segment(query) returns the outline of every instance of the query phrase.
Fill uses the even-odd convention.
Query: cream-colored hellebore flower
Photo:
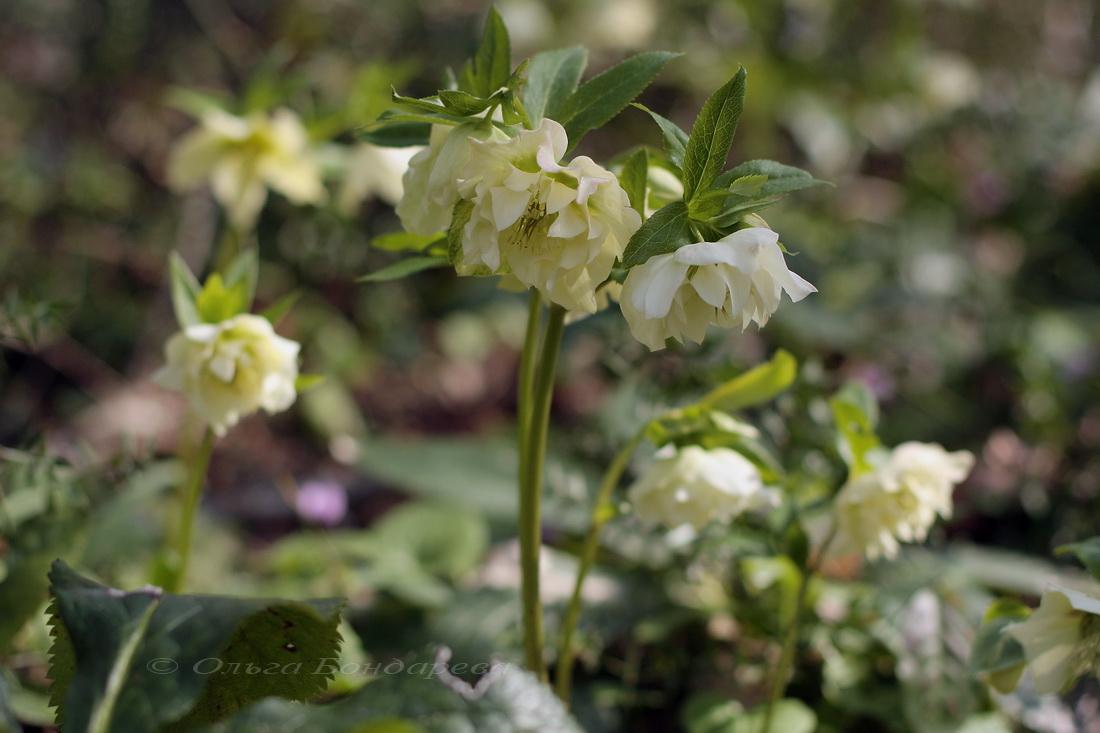
[[[844,550],[863,552],[871,559],[896,556],[900,542],[915,542],[924,540],[937,515],[948,519],[952,512],[953,488],[967,477],[974,463],[974,456],[968,451],[947,452],[939,445],[908,441],[896,447],[888,455],[884,452],[871,457],[874,467],[849,479],[835,498],[838,542]]]
[[[429,144],[412,157],[403,176],[403,195],[395,210],[407,232],[423,236],[429,236],[448,229],[455,204],[459,198],[459,179],[470,158],[470,140],[492,140],[501,141],[510,139],[503,131],[485,120],[479,119],[453,126],[440,124],[432,126]]]
[[[727,328],[740,324],[743,330],[752,321],[763,327],[778,307],[782,292],[786,291],[792,301],[797,302],[816,290],[814,286],[788,269],[775,232],[768,228],[754,227],[736,231],[716,242],[704,242],[685,245],[671,253],[655,256],[630,269],[624,284],[621,305],[632,334],[652,350],[662,349],[668,337],[683,342],[685,338],[698,343],[704,339],[708,326],[712,324]]]
[[[628,491],[629,498],[640,518],[647,524],[675,528],[686,524],[699,531],[712,521],[727,522],[744,512],[773,507],[778,504],[779,497],[775,490],[765,487],[758,469],[740,453],[727,448],[704,449],[698,446],[688,446],[678,449],[668,445],[657,452],[655,461]]]
[[[1095,636],[1100,622],[1100,600],[1084,593],[1052,585],[1044,591],[1039,607],[1026,621],[1005,628],[1005,632],[1014,637],[1024,648],[1027,669],[1031,672],[1036,693],[1061,693],[1077,676],[1094,670],[1097,652]]]
[[[298,375],[297,360],[300,346],[297,342],[278,336],[268,320],[258,315],[241,314],[219,323],[203,323],[189,326],[171,337],[165,347],[167,364],[154,375],[154,380],[163,386],[184,392],[193,411],[220,436],[243,417],[261,408],[272,414],[287,409],[296,399],[295,382]]]
[[[509,271],[525,286],[537,288],[548,300],[569,310],[593,313],[597,310],[596,288],[606,280],[617,257],[621,256],[631,235],[641,226],[641,217],[631,206],[615,175],[583,155],[562,166],[558,162],[568,146],[567,133],[558,122],[545,118],[537,129],[523,132],[508,141],[471,142],[471,155],[459,188],[460,196],[474,204],[462,234],[461,265],[475,267],[482,264],[494,272]]]
[[[403,196],[403,177],[408,170],[412,158],[425,148],[419,146],[396,148],[379,146],[365,142],[357,145],[351,150],[345,179],[339,194],[337,205],[344,214],[352,214],[362,201],[373,196],[393,206],[398,205]],[[341,153],[347,155],[344,148]]]
[[[184,136],[175,147],[168,165],[168,179],[171,186],[179,190],[194,188],[209,180],[215,199],[224,207],[233,226],[242,230],[250,229],[255,223],[270,188],[282,194],[296,204],[320,203],[325,197],[319,166],[310,145],[308,134],[296,114],[281,107],[268,116],[257,112],[243,118],[216,109],[203,115],[199,126]]]

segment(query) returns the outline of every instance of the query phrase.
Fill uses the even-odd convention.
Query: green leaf
[[[481,98],[462,91],[456,91],[440,90],[438,94],[441,101],[448,112],[461,116],[470,116],[482,112],[494,103],[488,98]]]
[[[533,57],[527,71],[526,84],[523,91],[522,99],[532,126],[537,126],[544,117],[555,118],[563,102],[571,96],[576,89],[587,63],[587,51],[582,47],[576,46],[569,48],[543,52]]]
[[[509,35],[501,17],[495,8],[490,8],[482,40],[473,57],[465,64],[458,77],[459,88],[477,97],[487,98],[506,85],[509,80],[511,67]]]
[[[682,170],[686,147],[689,139],[688,134],[671,121],[641,104],[635,102],[634,106],[646,112],[656,121],[662,132],[665,152],[671,162],[677,170]]]
[[[1022,645],[1012,636],[1003,632],[1007,627],[1025,620],[1032,614],[1031,609],[1017,601],[1009,599],[999,599],[992,604],[985,614],[982,623],[975,636],[971,651],[970,668],[974,673],[985,675],[991,684],[1000,692],[1007,693],[1016,687],[1026,661]]]
[[[172,301],[179,326],[183,328],[201,323],[196,305],[196,301],[202,289],[194,275],[178,253],[172,252],[170,256],[170,264],[169,268],[171,284]]]
[[[570,148],[574,147],[585,133],[605,124],[629,104],[656,76],[668,61],[681,54],[664,52],[651,52],[638,55],[624,61],[586,82],[562,103],[557,119],[564,127],[568,134]]]
[[[766,702],[746,712],[740,703],[713,693],[701,693],[688,700],[683,709],[682,717],[688,733],[762,733],[766,710]],[[817,726],[816,714],[798,699],[784,699],[776,702],[770,727],[771,733],[813,733]]]
[[[4,669],[0,668],[0,733],[22,733],[23,729],[17,720],[14,713],[11,708],[11,693]]]
[[[365,126],[357,130],[357,135],[360,140],[382,147],[400,147],[423,146],[429,144],[431,125],[425,122],[395,122],[391,124],[371,125]]]
[[[699,403],[702,407],[729,411],[742,409],[769,401],[790,387],[797,375],[798,368],[795,358],[787,351],[779,349],[770,361],[753,368],[708,393]]]
[[[853,474],[871,469],[867,459],[869,453],[882,447],[875,432],[878,416],[877,400],[866,386],[857,382],[850,382],[843,387],[829,402],[837,427],[837,443],[839,452]]]
[[[745,67],[740,67],[736,75],[707,100],[694,124],[685,149],[683,168],[684,197],[688,202],[700,191],[706,190],[724,168],[744,104],[746,76]]]
[[[464,228],[471,218],[474,207],[473,202],[465,199],[460,199],[454,206],[452,217],[447,233],[448,251],[448,261],[453,264],[461,261],[462,245],[462,239],[464,235]]]
[[[412,274],[426,270],[446,266],[450,264],[448,256],[424,256],[403,259],[379,270],[357,279],[357,282],[380,282],[400,279]]]
[[[433,244],[445,242],[445,237],[442,233],[425,236],[402,231],[397,231],[376,237],[371,242],[371,246],[387,251],[396,252],[421,252],[427,249]]]
[[[237,255],[225,270],[223,278],[226,287],[230,289],[241,288],[243,296],[243,304],[238,312],[248,312],[251,308],[254,297],[259,274],[259,260],[255,249],[246,249]]]
[[[819,185],[829,185],[828,182],[815,179],[807,172],[801,169],[769,160],[753,160],[741,164],[727,171],[714,180],[713,186],[726,189],[740,179],[748,177],[766,176],[767,180],[753,195],[757,198],[764,198]]]
[[[1068,554],[1073,555],[1087,569],[1094,579],[1100,580],[1100,536],[1090,538],[1080,542],[1068,544],[1057,547],[1054,551],[1055,556],[1060,556]]]
[[[398,549],[415,557],[418,564],[429,572],[453,581],[457,580],[474,569],[481,562],[488,547],[489,535],[488,527],[481,515],[459,504],[444,502],[421,501],[400,506],[384,515],[371,529],[371,533],[388,552]]]
[[[648,187],[647,183],[648,165],[648,152],[642,147],[636,151],[627,158],[618,177],[621,185],[628,195],[631,207],[635,209],[640,215],[645,216],[645,204]]]
[[[322,384],[325,380],[325,374],[299,374],[295,381],[295,392],[300,394],[314,389]]]
[[[282,319],[288,314],[290,310],[302,295],[302,291],[294,291],[281,298],[259,314],[274,326],[278,326]]]
[[[623,266],[629,268],[642,263],[654,256],[673,252],[680,247],[694,241],[686,204],[680,200],[664,206],[643,223],[630,239],[623,255]]]
[[[201,323],[220,323],[247,311],[248,306],[247,283],[240,280],[230,287],[225,286],[220,273],[214,273],[207,280],[202,290],[196,299],[195,304]]]
[[[50,623],[56,633],[51,653],[52,702],[58,705],[58,719],[67,731],[83,731],[96,722],[94,731],[183,730],[225,717],[252,702],[271,695],[305,701],[323,691],[330,675],[314,673],[324,660],[338,657],[340,599],[297,601],[173,595],[152,587],[129,593],[102,586],[78,575],[58,560],[50,574],[52,598]]]
[[[277,730],[281,733],[353,733],[363,730],[360,726],[384,721],[415,725],[428,733],[455,733],[462,731],[485,733],[581,733],[581,729],[550,689],[517,665],[499,662],[483,665],[492,670],[472,685],[446,671],[443,658],[423,660],[415,658],[400,660],[401,672],[380,675],[350,696],[325,705],[300,706],[276,700],[266,701],[228,720],[216,729],[220,733],[253,733],[260,730]],[[467,670],[478,665],[465,665]]]

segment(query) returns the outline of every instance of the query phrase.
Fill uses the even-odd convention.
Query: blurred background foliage
[[[0,559],[32,516],[55,511],[67,522],[99,506],[84,564],[114,582],[140,585],[159,530],[166,458],[193,437],[179,400],[148,381],[174,324],[168,291],[166,256],[177,249],[197,272],[208,267],[224,222],[208,192],[169,192],[164,171],[170,147],[211,99],[237,112],[287,106],[302,115],[323,156],[330,202],[304,210],[272,195],[255,234],[262,261],[259,307],[299,289],[303,297],[279,330],[304,344],[304,368],[328,379],[276,419],[249,419],[218,445],[210,478],[209,523],[199,589],[349,594],[366,647],[378,654],[442,639],[482,657],[515,641],[510,568],[513,374],[524,321],[523,301],[485,281],[432,270],[401,281],[362,285],[354,279],[394,261],[369,241],[399,227],[390,204],[347,185],[358,165],[355,130],[387,107],[391,85],[415,97],[436,90],[444,67],[461,65],[481,31],[486,5],[463,0],[5,0],[0,10],[0,437],[19,462],[56,461],[96,486],[80,499],[30,500],[26,516],[0,528]],[[979,466],[957,494],[956,516],[876,592],[821,589],[821,603],[835,612],[793,692],[825,695],[827,730],[957,730],[922,714],[932,706],[953,722],[990,705],[965,675],[965,654],[942,625],[972,623],[994,589],[1034,595],[1047,577],[1021,559],[1094,534],[1100,520],[1100,13],[1091,0],[675,0],[499,0],[517,58],[577,42],[590,47],[593,73],[635,51],[684,51],[641,97],[647,106],[688,128],[705,97],[744,64],[750,87],[732,158],[770,158],[805,168],[836,186],[801,193],[768,213],[798,271],[821,292],[779,312],[766,330],[716,334],[704,347],[649,354],[609,312],[568,329],[547,511],[551,541],[572,548],[598,468],[656,406],[678,402],[786,347],[804,364],[798,388],[756,416],[796,478],[841,480],[820,395],[853,378],[868,383],[882,402],[881,434],[888,445],[916,438],[976,452]],[[752,700],[766,654],[730,616],[740,603],[721,578],[746,549],[725,538],[693,555],[626,524],[609,527],[607,545],[626,570],[606,579],[606,598],[631,598],[628,615],[593,605],[582,714],[591,730],[612,730],[659,710],[653,730],[672,730],[685,697],[703,688]],[[388,512],[412,493],[465,504],[472,514],[447,529],[462,554],[449,561]],[[296,487],[316,478],[345,486],[351,502],[339,536],[307,531],[294,508]],[[598,160],[661,139],[647,114],[631,109],[581,145]],[[781,566],[735,573],[756,605],[783,587]],[[937,619],[934,650],[904,635],[906,613]],[[30,628],[14,643],[31,661],[14,665],[28,682],[41,629]],[[3,491],[49,492],[56,479],[9,478]],[[1078,697],[1076,715],[1097,701],[1093,689]],[[552,555],[568,585],[570,554]],[[449,524],[427,509],[421,528]],[[838,579],[860,577],[858,568],[836,567]],[[684,729],[710,731],[701,714]],[[143,465],[119,468],[120,453]]]

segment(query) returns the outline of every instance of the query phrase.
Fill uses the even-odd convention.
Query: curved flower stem
[[[183,509],[180,528],[177,538],[176,564],[174,563],[165,589],[170,592],[178,593],[182,590],[188,567],[192,542],[193,526],[202,493],[204,481],[210,461],[215,435],[212,429],[207,427],[200,447],[188,474],[183,489]]]
[[[565,309],[554,304],[550,307],[537,366],[533,370],[533,383],[521,364],[520,401],[520,438],[519,513],[520,563],[522,580],[523,626],[526,665],[542,680],[546,682],[547,676],[543,656],[544,632],[539,586],[539,566],[541,539],[541,494],[550,409],[553,393],[555,371],[564,325]],[[534,352],[532,314],[528,326],[527,343],[524,348],[524,362],[530,362],[528,351]],[[525,388],[525,376],[531,388]]]
[[[794,608],[785,636],[780,658],[771,687],[771,692],[765,712],[764,720],[760,733],[771,733],[771,726],[776,704],[785,697],[791,667],[794,661],[802,616],[810,583],[819,568],[820,564],[836,535],[837,529],[834,522],[825,539],[804,568],[797,592]]]
[[[575,652],[572,642],[581,611],[583,585],[588,572],[594,564],[599,547],[599,541],[603,526],[612,514],[609,504],[612,492],[619,482],[629,460],[644,436],[647,425],[633,436],[615,457],[605,473],[592,509],[590,525],[582,548],[578,570],[571,598],[563,619],[557,655],[557,672],[555,684],[556,693],[561,700],[568,704],[570,694]]]

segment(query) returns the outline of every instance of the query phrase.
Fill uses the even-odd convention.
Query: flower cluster
[[[838,541],[845,550],[864,552],[871,559],[896,556],[900,542],[914,542],[923,540],[937,516],[946,518],[951,515],[953,488],[969,474],[974,461],[973,455],[966,451],[948,452],[938,445],[907,441],[888,453],[881,452],[871,457],[873,468],[855,475],[842,488],[835,499]]]
[[[286,410],[295,400],[299,344],[276,334],[270,322],[261,316],[241,314],[219,323],[201,323],[185,327],[168,341],[165,348],[167,364],[153,377],[160,385],[184,392],[193,411],[219,435],[223,435],[243,417],[262,408],[270,414]]]
[[[645,523],[675,528],[686,524],[698,531],[713,521],[727,522],[748,511],[771,508],[778,504],[779,496],[775,490],[766,487],[756,466],[738,452],[727,448],[705,449],[696,445],[678,448],[667,446],[657,453],[657,459],[629,490],[628,494],[636,512]]]

